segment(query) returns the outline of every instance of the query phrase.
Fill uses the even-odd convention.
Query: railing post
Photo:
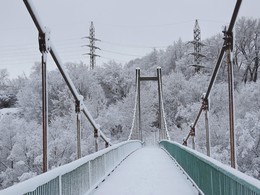
[[[208,110],[205,110],[205,121],[206,135],[206,144],[207,152],[207,156],[210,156],[210,134],[209,129],[208,114]]]
[[[95,150],[97,153],[98,149],[98,131],[95,127],[94,131],[94,135],[95,145]]]
[[[81,102],[76,100],[75,107],[75,109],[77,117],[77,123],[76,121],[77,125],[77,159],[81,158],[81,108],[80,106]]]
[[[192,147],[195,151],[195,126],[194,128],[192,124],[191,128],[190,133],[192,140]]]
[[[209,106],[208,99],[205,99],[205,95],[203,93],[202,100],[202,109],[204,110],[205,114],[205,121],[206,137],[206,142],[207,156],[210,156],[210,136],[209,127],[208,116]]]
[[[47,57],[46,53],[42,53],[42,117],[43,139],[43,172],[46,172],[48,169],[48,109],[47,86],[47,76],[46,57]]]
[[[50,38],[49,33],[47,30],[43,33],[39,33],[38,42],[39,40],[39,49],[42,55],[42,134],[43,154],[43,172],[47,172],[48,168],[48,146],[47,148],[48,143],[47,138],[48,140],[48,90],[47,71],[47,54],[50,49],[49,44]]]
[[[59,195],[62,195],[62,175],[59,175]]]
[[[231,31],[227,31],[225,27],[225,30],[223,31],[224,35],[226,54],[227,59],[228,75],[228,80],[229,100],[229,116],[230,136],[230,153],[231,163],[231,167],[236,168],[235,144],[234,121],[234,87],[233,70],[233,66],[231,60],[231,52],[233,49],[233,32]]]
[[[91,187],[92,183],[92,165],[91,165],[93,161],[91,159],[88,163],[88,169],[89,175],[88,173],[89,179],[88,177],[89,187]]]
[[[192,147],[195,151],[195,136],[192,136]]]

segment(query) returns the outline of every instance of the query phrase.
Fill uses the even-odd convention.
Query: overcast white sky
[[[80,46],[88,43],[86,39],[81,39],[81,37],[88,36],[90,23],[93,20],[96,31],[96,37],[103,40],[96,44],[104,51],[96,51],[102,57],[97,59],[97,64],[100,65],[110,59],[114,59],[119,62],[124,63],[131,59],[147,54],[155,47],[159,49],[164,49],[169,45],[180,38],[184,41],[193,40],[193,28],[195,19],[199,19],[203,39],[207,38],[222,31],[222,27],[229,22],[236,2],[236,0],[136,0],[41,0],[35,0],[34,4],[44,25],[51,29],[51,38],[63,62],[78,62],[82,61],[89,66],[89,57],[81,54],[88,52],[88,48]],[[38,33],[26,8],[22,0],[1,0],[0,5],[0,69],[7,68],[11,77],[15,77],[24,73],[28,75],[32,66],[35,61],[40,61],[41,56],[38,49]],[[249,17],[260,18],[260,0],[244,0],[239,15]],[[52,69],[55,67],[50,55],[48,58],[48,68]]]

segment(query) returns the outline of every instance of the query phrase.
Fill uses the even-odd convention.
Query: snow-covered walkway
[[[106,179],[94,192],[93,194],[98,195],[105,195],[103,194],[112,195],[162,195],[174,194],[189,195],[198,194],[198,191],[193,187],[191,183],[174,163],[170,157],[161,149],[157,147],[145,147],[140,149],[131,155],[108,177]]]

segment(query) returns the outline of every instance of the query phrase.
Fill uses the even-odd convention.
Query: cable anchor
[[[224,41],[224,46],[225,50],[230,49],[232,52],[233,50],[233,33],[232,31],[230,32],[226,30],[226,25],[223,31],[222,31],[224,34],[224,39],[223,37]]]
[[[196,137],[195,136],[195,127],[191,126],[190,129],[191,127],[190,132],[190,136]]]
[[[205,94],[203,94],[201,98],[202,102],[202,110],[205,111],[209,111],[209,103],[208,99],[205,98]]]
[[[80,113],[82,111],[83,103],[83,97],[84,96],[80,95],[79,100],[75,100],[75,111],[76,113]]]
[[[39,49],[41,53],[47,53],[49,52],[51,47],[50,36],[50,30],[49,32],[48,28],[45,27],[45,32],[43,33],[39,33],[38,38],[39,45]]]

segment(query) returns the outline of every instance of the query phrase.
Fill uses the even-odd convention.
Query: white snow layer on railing
[[[110,147],[77,160],[70,163],[57,168],[20,183],[0,191],[0,195],[19,195],[23,194],[28,195],[62,195],[81,195],[89,193],[104,180],[106,176],[114,170],[126,157],[136,150],[142,147],[141,141],[127,141],[119,144],[114,145]]]

